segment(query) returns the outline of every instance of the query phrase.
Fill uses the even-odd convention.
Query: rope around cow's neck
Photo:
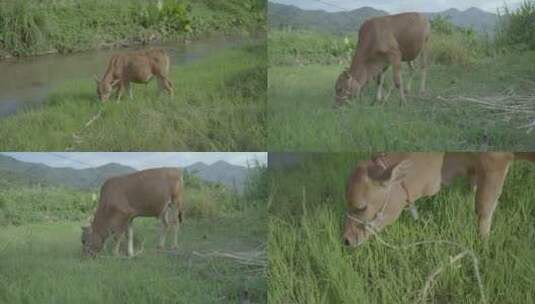
[[[354,222],[358,223],[364,226],[366,230],[368,230],[375,234],[378,232],[376,230],[377,222],[380,221],[384,220],[384,211],[389,202],[391,194],[392,186],[392,184],[389,184],[383,202],[381,209],[379,210],[371,221],[364,221],[354,216],[353,216],[348,212],[346,212],[346,214],[347,218]]]
[[[479,260],[473,251],[458,243],[445,240],[434,240],[413,242],[405,245],[397,245],[389,243],[379,236],[376,222],[384,219],[384,211],[389,202],[392,184],[390,184],[387,190],[383,204],[380,210],[371,221],[364,221],[352,215],[348,212],[346,212],[346,217],[352,221],[360,224],[381,244],[386,247],[397,250],[406,250],[412,247],[415,247],[423,245],[436,244],[443,244],[453,246],[463,250],[461,253],[452,258],[450,256],[450,265],[458,261],[467,255],[472,259],[474,270],[480,291],[482,303],[488,303],[486,297],[479,268]],[[445,266],[444,264],[432,272],[427,281],[422,291],[420,299],[422,303],[426,301],[428,291],[434,278],[442,271]],[[407,189],[405,189],[407,195],[409,195]]]

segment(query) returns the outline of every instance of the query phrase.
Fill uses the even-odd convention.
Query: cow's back
[[[399,48],[402,54],[402,61],[412,61],[418,56],[428,39],[431,32],[430,25],[426,17],[419,13],[412,12],[372,18],[363,23],[359,32],[359,44],[363,43],[363,47],[369,52],[379,52],[384,53],[394,48]]]
[[[145,170],[122,176],[112,177],[105,182],[101,189],[101,205],[107,209],[114,209],[126,212],[135,213],[132,215],[154,216],[158,215],[167,203],[181,191],[182,178],[180,169],[176,168],[157,168]]]
[[[168,55],[165,50],[158,48],[154,49],[151,49],[147,51],[145,51],[145,55],[149,60],[151,66],[151,70],[156,74],[161,73],[165,75],[167,75],[169,70],[170,60],[169,56]]]

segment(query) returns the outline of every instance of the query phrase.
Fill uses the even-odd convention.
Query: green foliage
[[[98,204],[98,191],[79,190],[70,188],[51,186],[16,184],[0,178],[0,225],[21,225],[31,223],[46,223],[84,220],[93,214]],[[186,209],[186,217],[198,219],[212,219],[224,216],[235,216],[248,211],[264,208],[267,197],[267,167],[261,167],[256,170],[248,184],[245,194],[236,192],[221,184],[202,181],[198,177],[184,172],[184,201]],[[92,201],[95,195],[96,200]]]
[[[348,64],[353,56],[357,42],[347,37],[325,34],[318,32],[299,30],[270,30],[268,37],[268,52],[271,66],[276,65],[331,64]],[[431,21],[433,33],[429,45],[431,59],[434,63],[447,64],[471,65],[477,63],[481,58],[488,57],[493,49],[488,38],[479,36],[474,30],[462,28],[454,25],[444,17],[439,16]]]
[[[66,188],[56,187],[43,187],[38,185],[30,187],[24,186],[17,186],[12,185],[4,185],[0,191],[0,225],[21,225],[29,223],[36,223],[40,222],[49,223],[67,221],[80,221],[86,219],[95,206],[95,202],[92,201],[92,192],[84,192]]]
[[[521,51],[528,50],[535,50],[535,0],[523,0],[521,6],[516,10],[511,10],[505,5],[500,15],[500,21],[498,25],[496,39],[497,46],[501,48],[510,48]]]
[[[237,209],[235,206],[238,198],[232,190],[219,184],[209,184],[203,183],[199,190],[196,191],[189,188],[185,188],[186,197],[185,201],[186,205],[186,216],[196,218],[209,218],[211,219],[225,215],[234,214]]]
[[[192,28],[191,15],[190,17],[191,6],[188,1],[180,0],[161,0],[161,6],[155,2],[150,2],[147,4],[140,4],[138,9],[135,13],[135,16],[143,27],[157,29],[162,33],[171,33],[176,31],[181,32],[191,32]]]
[[[488,42],[488,38],[481,37],[471,28],[464,28],[455,25],[446,17],[440,15],[435,17],[431,21],[432,35],[430,45],[430,53],[431,57],[435,63],[451,65],[450,64],[470,65],[480,61],[482,57],[488,57],[491,48]]]
[[[9,48],[14,55],[18,55],[27,52],[31,53],[46,48],[48,35],[51,29],[50,21],[47,14],[45,7],[42,3],[35,4],[25,0],[20,1],[4,1],[0,2],[0,48]]]
[[[134,85],[134,96],[132,100],[125,98],[120,103],[110,102],[103,104],[96,101],[94,82],[91,78],[67,82],[49,96],[45,106],[23,112],[0,121],[0,146],[2,150],[51,151],[65,150],[69,147],[77,151],[89,150],[94,151],[174,151],[178,150],[201,151],[240,151],[263,150],[265,142],[266,75],[265,71],[266,59],[262,42],[253,42],[249,45],[223,50],[205,59],[171,70],[170,77],[176,89],[174,97],[158,94],[155,81],[147,86]],[[102,116],[87,129],[83,126],[102,109]],[[75,142],[72,134],[82,137],[82,141]]]
[[[255,30],[264,30],[266,25],[266,1],[260,0],[233,0],[229,1],[195,0],[196,9],[192,9],[192,21],[194,25],[193,31],[203,33],[220,31],[227,32],[231,31],[235,32],[243,31],[244,27],[251,27]]]
[[[182,173],[184,185],[185,188],[199,190],[203,187],[203,182],[200,177],[190,173],[186,170],[185,169]]]
[[[268,198],[269,193],[268,182],[268,169],[266,165],[261,164],[257,162],[254,168],[249,169],[252,171],[249,175],[245,188],[244,195],[245,200],[250,201],[259,201],[257,200],[266,201]]]
[[[300,164],[292,168],[269,171],[272,190],[269,227],[269,251],[268,296],[271,303],[416,303],[427,278],[437,267],[461,251],[457,248],[436,244],[415,247],[407,250],[396,250],[389,248],[374,240],[370,240],[355,250],[344,248],[341,241],[345,211],[344,190],[347,179],[358,160],[369,158],[368,153],[341,153],[319,154],[298,154],[302,160]],[[512,166],[494,218],[490,239],[484,244],[477,236],[477,223],[474,208],[474,196],[466,187],[456,184],[442,191],[434,197],[417,201],[420,219],[416,222],[404,211],[399,220],[380,234],[388,243],[405,245],[417,241],[442,239],[457,242],[474,251],[478,256],[486,294],[491,303],[532,303],[535,297],[530,278],[535,274],[533,243],[535,239],[535,227],[529,223],[535,213],[535,206],[531,203],[535,190],[530,186],[535,180],[533,165],[520,162]],[[447,267],[436,278],[431,288],[430,302],[445,303],[480,303],[480,296],[472,265],[466,258],[455,267]]]
[[[317,63],[326,64],[333,63],[348,62],[353,54],[356,42],[343,37],[324,34],[316,32],[306,31],[274,30],[270,30],[268,37],[268,50],[270,65],[291,65]]]
[[[14,56],[32,55],[53,52],[65,53],[96,48],[148,42],[154,39],[170,39],[203,35],[215,32],[247,32],[262,25],[264,20],[265,8],[258,4],[258,0],[198,1],[176,0],[162,0],[160,8],[157,1],[127,0],[118,1],[106,0],[69,0],[65,1],[45,0],[36,2],[31,0],[8,0],[0,2],[0,49]],[[221,2],[225,4],[212,4]]]

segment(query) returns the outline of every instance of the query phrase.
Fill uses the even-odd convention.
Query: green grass
[[[2,273],[0,280],[0,302],[5,303],[237,303],[246,291],[251,300],[260,303],[265,302],[265,278],[253,267],[242,266],[234,261],[221,258],[207,258],[195,256],[193,252],[207,253],[214,251],[229,252],[252,251],[264,240],[266,233],[257,214],[250,213],[235,217],[212,220],[199,220],[187,219],[179,234],[179,251],[175,254],[156,252],[158,221],[146,219],[134,221],[134,235],[145,240],[145,251],[138,257],[131,259],[114,258],[109,255],[92,260],[81,260],[80,223],[31,224],[18,227],[1,228],[0,241],[3,245],[0,254],[0,266]],[[252,228],[244,231],[243,226]]]
[[[234,259],[217,256],[198,256],[215,252],[226,253],[258,253],[266,243],[267,227],[267,214],[265,200],[252,187],[248,190],[249,197],[238,195],[224,187],[204,183],[191,185],[186,182],[185,200],[186,204],[186,215],[179,234],[179,248],[177,252],[156,252],[157,238],[160,222],[154,218],[139,218],[134,221],[134,236],[136,252],[143,246],[144,252],[134,258],[111,257],[111,241],[97,259],[81,259],[81,226],[86,224],[86,220],[94,211],[96,202],[91,201],[92,192],[64,188],[20,185],[4,183],[0,196],[0,303],[216,303],[236,303],[246,299],[256,303],[266,303],[266,285],[264,269],[257,266],[247,266]]]
[[[325,65],[315,64],[295,66],[271,66],[268,71],[268,147],[274,151],[345,151],[358,150],[363,151],[392,150],[479,150],[486,137],[490,139],[489,149],[521,150],[534,149],[535,133],[528,133],[516,127],[529,123],[525,116],[519,118],[511,117],[510,121],[503,120],[504,116],[485,110],[473,103],[466,102],[442,101],[437,97],[454,98],[461,96],[478,98],[501,96],[506,88],[520,95],[532,94],[535,71],[531,62],[535,61],[535,52],[525,52],[501,57],[479,59],[476,63],[468,65],[453,64],[449,65],[432,64],[428,73],[428,95],[423,97],[409,96],[407,106],[399,107],[399,94],[395,90],[386,105],[371,105],[377,91],[374,83],[364,90],[363,99],[340,109],[334,109],[334,85],[336,78],[346,65]],[[419,83],[418,73],[413,82],[413,91],[417,91]],[[387,74],[387,88],[391,83],[391,70]]]
[[[358,160],[370,156],[365,154],[326,153],[302,155],[303,163],[291,169],[281,170],[271,170],[272,189],[269,226],[269,247],[268,296],[270,303],[416,303],[428,275],[449,258],[458,254],[461,250],[448,246],[436,244],[416,247],[405,250],[393,250],[372,240],[355,250],[345,249],[341,243],[345,208],[344,193],[346,180]],[[457,242],[474,251],[478,258],[485,292],[489,303],[533,303],[535,299],[532,281],[535,276],[535,227],[533,223],[535,216],[535,207],[532,203],[535,191],[531,186],[535,181],[535,172],[532,165],[518,162],[512,166],[496,211],[490,238],[486,244],[478,239],[473,193],[460,181],[432,198],[417,200],[420,219],[415,222],[407,212],[394,224],[380,234],[389,243],[402,245],[424,240],[448,240]],[[426,303],[480,303],[480,295],[472,265],[468,259],[464,259],[456,266],[447,268],[436,279]]]
[[[134,84],[134,98],[123,97],[121,103],[111,102],[103,104],[97,101],[95,83],[93,79],[84,79],[67,82],[49,95],[44,106],[26,111],[0,121],[0,151],[55,151],[68,150],[83,151],[87,150],[98,151],[240,151],[262,150],[265,144],[266,72],[265,46],[260,42],[239,48],[230,48],[203,60],[186,65],[172,68],[170,77],[175,87],[175,94],[173,98],[157,93],[155,80],[147,86]],[[86,129],[85,124],[101,110],[103,115]]]

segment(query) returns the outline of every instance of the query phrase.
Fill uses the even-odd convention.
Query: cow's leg
[[[412,203],[407,207],[411,215],[414,220],[418,220],[419,218],[417,208],[414,203]]]
[[[409,78],[407,82],[406,89],[406,93],[409,94],[410,94],[412,83],[413,78],[415,73],[414,68],[414,67],[411,61],[407,62],[407,63],[409,67]]]
[[[423,47],[422,52],[420,56],[420,60],[421,78],[420,89],[419,94],[421,95],[425,94],[426,90],[426,83],[428,64],[428,60],[427,56],[428,56],[427,46],[427,42],[426,42]]]
[[[393,75],[394,83],[396,87],[400,92],[400,103],[406,103],[406,102],[403,85],[401,71],[401,55],[398,49],[393,51],[391,51],[388,55],[389,60],[393,67]]]
[[[378,88],[376,100],[377,102],[381,102],[383,99],[383,89],[385,77],[385,72],[383,71],[379,74],[378,83]]]
[[[509,164],[505,163],[506,164],[498,164],[500,167],[488,168],[484,168],[477,173],[476,209],[478,217],[479,233],[482,239],[486,239],[489,237],[493,214],[498,202],[507,173]]]
[[[166,235],[169,227],[168,214],[169,207],[167,205],[160,215],[160,219],[161,223],[159,239],[158,249],[163,250],[165,247]]]
[[[178,249],[178,234],[180,229],[180,225],[184,219],[184,210],[183,206],[184,206],[183,194],[181,190],[183,183],[182,177],[181,176],[180,186],[176,186],[174,190],[175,190],[172,197],[173,215],[174,226],[173,248],[174,250]]]
[[[117,87],[117,102],[120,102],[120,100],[123,94],[124,89],[124,85],[123,82],[120,82]]]
[[[131,219],[128,223],[128,256],[134,256],[134,252],[133,237],[133,224]]]
[[[133,99],[133,97],[132,86],[130,82],[125,82],[125,88],[128,92],[129,96],[129,99]]]
[[[174,94],[174,91],[173,86],[170,80],[165,76],[161,74],[156,76],[158,77],[157,78],[160,91],[163,90],[167,91],[167,93],[171,96],[175,95]]]
[[[177,250],[178,246],[178,236],[180,220],[179,217],[179,212],[178,208],[176,204],[171,204],[171,205],[168,212],[169,214],[169,223],[172,227],[173,237],[173,243],[172,248],[173,250]]]
[[[120,246],[124,237],[126,229],[127,229],[127,224],[125,223],[126,224],[121,224],[116,226],[114,230],[114,232],[115,244],[113,250],[113,255],[115,256],[119,256],[120,254]]]

